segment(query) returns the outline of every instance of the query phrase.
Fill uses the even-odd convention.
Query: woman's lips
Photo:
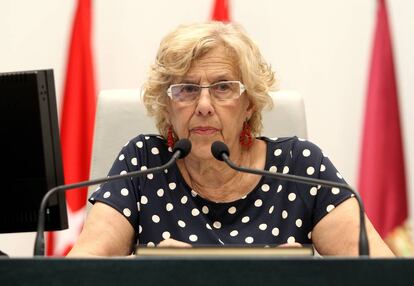
[[[191,129],[191,132],[200,135],[209,135],[213,134],[218,131],[218,129],[213,127],[196,127]]]

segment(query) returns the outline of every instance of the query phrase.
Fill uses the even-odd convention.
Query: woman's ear
[[[251,118],[253,113],[256,111],[256,107],[251,99],[249,97],[248,105],[246,109],[246,118],[250,119]]]
[[[171,111],[170,106],[166,106],[168,107],[164,110],[165,121],[169,123],[170,125],[171,123]]]

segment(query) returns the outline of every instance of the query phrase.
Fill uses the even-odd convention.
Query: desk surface
[[[327,258],[280,258],[276,259],[232,258],[190,258],[180,259],[176,258],[142,259],[133,258],[107,259],[63,259],[45,258],[23,259],[5,259],[0,259],[0,285],[129,285],[181,285],[275,285],[377,285],[414,285],[414,259],[375,259],[359,258],[355,259]]]

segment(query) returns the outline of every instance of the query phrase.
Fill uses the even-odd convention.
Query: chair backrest
[[[129,140],[139,134],[150,133],[157,133],[153,119],[147,116],[146,110],[140,99],[140,91],[137,89],[117,89],[113,90],[104,90],[100,92],[98,99],[96,115],[92,155],[90,179],[105,177],[122,146]],[[304,102],[302,96],[297,91],[283,90],[271,94],[275,105],[272,110],[263,112],[263,120],[264,130],[262,134],[269,137],[297,136],[303,138],[307,138],[307,131]],[[89,188],[89,194],[97,188],[93,186]]]

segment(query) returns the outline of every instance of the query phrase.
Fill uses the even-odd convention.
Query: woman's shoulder
[[[312,152],[313,151],[322,152],[321,148],[313,142],[307,139],[301,138],[296,136],[286,137],[267,137],[263,136],[258,138],[265,141],[270,148],[275,148],[275,150],[279,149],[282,151],[286,150],[294,152],[294,151],[298,152],[299,151],[305,152],[305,155],[308,151]]]
[[[163,160],[171,155],[172,149],[168,147],[165,139],[161,136],[157,134],[140,134],[126,142],[122,148],[120,153],[126,157],[133,157],[139,159],[141,163],[154,160],[156,161],[160,159]]]
[[[320,147],[307,139],[297,137],[296,135],[291,137],[284,137],[274,138],[262,137],[261,139],[267,143],[267,165],[274,165],[287,170],[287,168],[292,171],[296,170],[299,171],[298,168],[302,168],[313,165],[313,168],[318,168],[325,156]]]
[[[139,134],[127,141],[125,145],[132,144],[137,144],[138,142],[142,142],[142,143],[146,142],[151,143],[161,143],[161,142],[165,144],[166,142],[166,141],[161,135],[157,134]]]
[[[167,151],[168,147],[166,141],[161,135],[157,134],[140,134],[128,140],[124,145],[123,148],[137,148],[141,150],[151,149],[155,148],[160,149],[166,149]]]

